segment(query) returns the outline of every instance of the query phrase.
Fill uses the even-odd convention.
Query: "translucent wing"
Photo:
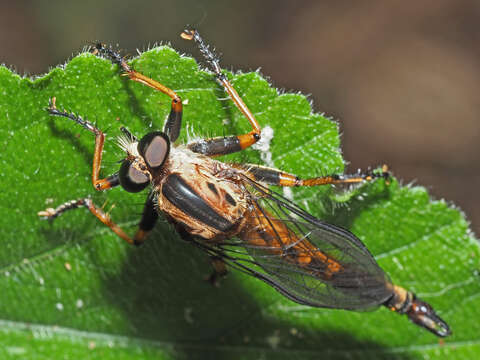
[[[247,224],[242,232],[235,238],[224,241],[212,247],[204,243],[197,244],[213,255],[222,257],[225,262],[238,269],[263,280],[293,301],[310,306],[356,310],[372,308],[386,302],[393,295],[391,283],[363,243],[354,235],[346,230],[324,222],[314,217],[280,195],[245,177],[244,184],[249,191],[249,200],[250,209],[245,216]]]

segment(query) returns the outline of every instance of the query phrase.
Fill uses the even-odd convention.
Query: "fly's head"
[[[120,147],[128,154],[123,161],[119,173],[119,178],[121,187],[129,192],[138,192],[146,188],[150,182],[160,174],[163,166],[168,157],[170,150],[170,142],[168,137],[165,133],[156,131],[147,134],[139,141],[129,134],[124,137],[120,137],[118,142]]]

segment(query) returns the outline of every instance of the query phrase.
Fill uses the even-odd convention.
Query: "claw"
[[[181,38],[182,38],[186,40],[192,40],[195,34],[195,30],[192,30],[186,29],[180,34]]]
[[[51,208],[48,208],[42,211],[39,211],[37,214],[38,216],[44,219],[48,219],[54,217],[56,212],[55,209]]]

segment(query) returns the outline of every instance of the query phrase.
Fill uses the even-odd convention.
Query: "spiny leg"
[[[125,75],[129,77],[132,80],[143,84],[161,92],[167,95],[172,99],[171,106],[171,110],[164,127],[164,132],[168,135],[171,142],[175,142],[178,138],[180,133],[182,117],[182,102],[179,96],[173,90],[154,80],[136,71],[131,69],[122,56],[111,48],[99,43],[95,47],[93,53],[96,54],[100,54],[111,60],[114,64],[118,64],[125,72]]]
[[[92,182],[95,189],[101,191],[120,185],[118,174],[114,174],[103,179],[99,179],[105,135],[102,131],[97,128],[91,123],[83,118],[72,113],[69,113],[64,110],[60,112],[56,107],[56,99],[54,96],[50,101],[47,110],[51,115],[64,117],[72,120],[95,135],[95,145],[93,162],[92,167]]]
[[[377,178],[383,178],[387,180],[391,177],[387,165],[383,165],[381,171],[368,171],[364,173],[359,172],[355,174],[344,174],[324,176],[306,179],[302,179],[295,175],[288,173],[279,170],[258,165],[243,164],[239,164],[236,166],[246,170],[248,176],[249,176],[254,180],[270,185],[274,185],[286,187],[303,186],[315,186],[333,184],[347,184],[356,183],[373,180]]]
[[[134,245],[141,245],[149,233],[153,228],[158,218],[158,214],[155,209],[153,199],[153,194],[150,193],[145,204],[139,227],[133,239],[129,236],[115,223],[111,219],[108,213],[104,213],[103,209],[95,205],[90,198],[79,199],[66,202],[56,208],[51,208],[38,212],[37,215],[46,219],[52,220],[61,215],[65,212],[71,210],[81,207],[85,207],[96,217],[116,234],[128,243]]]
[[[102,208],[97,207],[90,198],[81,199],[69,201],[61,205],[54,209],[53,208],[49,208],[43,211],[39,211],[37,215],[43,217],[47,219],[52,220],[61,215],[65,212],[69,210],[76,209],[80,207],[85,207],[96,217],[103,223],[107,226],[116,234],[121,238],[130,244],[135,244],[134,240],[133,240],[116,224],[112,221],[109,215],[102,210]]]
[[[66,211],[82,207],[87,207],[91,213],[97,217],[100,221],[106,225],[120,237],[130,244],[138,245],[142,243],[155,224],[158,215],[154,208],[152,198],[150,194],[144,208],[144,212],[137,232],[133,240],[118,225],[113,222],[108,214],[94,204],[91,199],[87,198],[69,201],[59,206],[55,209],[51,208],[39,212],[38,215],[49,219],[54,219]],[[86,129],[95,134],[95,147],[92,171],[92,182],[96,190],[105,190],[120,185],[120,182],[118,173],[103,179],[99,179],[99,174],[101,166],[102,154],[105,136],[104,133],[97,128],[91,123],[77,115],[64,111],[60,111],[56,108],[55,101],[52,97],[48,110],[51,115],[59,116],[68,118],[79,124]],[[133,139],[135,138],[127,129],[122,127],[121,130],[127,136]]]
[[[193,40],[198,44],[200,51],[207,61],[217,80],[223,87],[239,110],[240,110],[250,123],[252,127],[252,131],[246,134],[235,136],[213,138],[192,143],[188,145],[189,149],[195,152],[211,156],[224,155],[243,150],[256,143],[261,138],[261,129],[256,119],[237,92],[222,72],[218,58],[205,43],[196,30],[185,30],[180,36],[187,40]]]

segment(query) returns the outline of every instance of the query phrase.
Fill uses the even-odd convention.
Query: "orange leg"
[[[54,96],[50,101],[48,111],[51,115],[65,117],[74,121],[95,135],[95,145],[93,162],[92,167],[92,182],[95,189],[99,191],[102,191],[119,185],[119,179],[117,173],[106,178],[99,179],[105,135],[102,131],[97,128],[91,123],[83,118],[72,113],[69,113],[64,110],[60,112],[56,107]]]
[[[121,238],[128,242],[130,244],[134,244],[134,241],[117,225],[111,220],[110,216],[106,213],[100,208],[95,205],[89,198],[84,198],[86,199],[81,199],[69,201],[61,205],[54,209],[53,208],[49,208],[43,211],[38,212],[38,215],[47,219],[54,219],[63,213],[69,210],[75,209],[81,207],[87,207],[87,209],[103,223],[107,226]]]
[[[211,156],[223,155],[243,150],[256,143],[261,138],[261,129],[259,124],[252,113],[229,81],[222,72],[218,58],[209,48],[204,42],[197,31],[189,30],[185,30],[180,36],[187,40],[193,40],[198,44],[200,51],[210,66],[217,80],[224,88],[236,106],[248,120],[252,127],[252,131],[246,134],[235,136],[221,137],[204,140],[187,145],[192,151]]]
[[[373,180],[377,178],[383,178],[387,180],[391,177],[391,175],[386,165],[382,166],[381,172],[370,171],[350,175],[346,174],[325,176],[306,179],[302,179],[295,175],[284,172],[279,170],[257,165],[243,164],[238,164],[236,166],[246,170],[248,176],[257,181],[267,184],[287,187],[302,186],[315,186],[333,184],[347,184],[364,182]]]
[[[153,228],[159,215],[154,208],[153,196],[150,194],[145,204],[142,218],[139,224],[139,227],[133,239],[129,236],[115,223],[111,219],[108,213],[105,213],[102,208],[95,205],[90,198],[79,199],[66,202],[55,209],[51,208],[38,212],[37,215],[49,220],[52,220],[61,215],[65,212],[71,210],[81,207],[85,207],[98,219],[112,230],[117,235],[128,243],[134,245],[141,245],[149,233]]]
[[[131,244],[140,245],[144,240],[153,228],[158,216],[154,204],[152,195],[149,196],[145,204],[143,215],[137,231],[133,239],[126,234],[120,227],[111,220],[110,216],[97,206],[88,198],[70,201],[59,206],[55,209],[51,208],[39,212],[38,215],[49,219],[54,219],[66,211],[82,207],[87,207],[91,213],[97,217],[100,221],[106,225],[120,237]],[[92,182],[96,190],[102,191],[119,185],[119,175],[115,174],[103,179],[99,179],[104,141],[105,137],[104,133],[91,123],[79,116],[65,111],[60,111],[56,108],[55,101],[52,97],[48,110],[51,115],[69,118],[82,126],[89,131],[95,134],[95,146],[93,163],[92,168]],[[133,137],[125,128],[120,129],[128,136]]]
[[[180,133],[183,109],[181,99],[173,90],[154,80],[136,71],[132,70],[126,62],[124,58],[119,55],[119,54],[103,44],[97,44],[94,49],[93,54],[100,54],[110,59],[113,63],[117,64],[125,71],[124,75],[129,77],[132,80],[150,87],[167,95],[172,99],[171,106],[171,110],[164,127],[164,131],[169,137],[172,143],[176,141]]]

